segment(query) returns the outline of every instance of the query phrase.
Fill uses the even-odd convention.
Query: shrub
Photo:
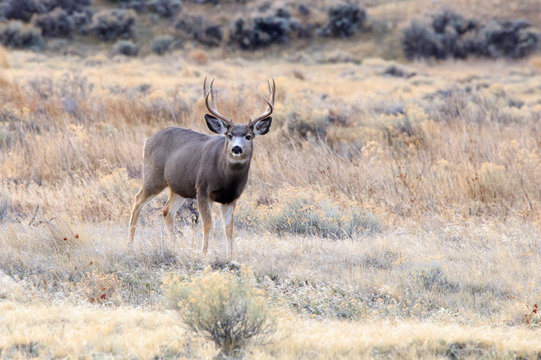
[[[516,58],[522,58],[528,56],[536,50],[539,42],[539,34],[533,30],[529,30],[531,24],[523,20],[506,20],[504,21],[491,21],[484,26],[480,31],[478,44],[480,48],[476,51],[482,55],[492,58],[499,58],[503,57]]]
[[[158,36],[153,39],[150,46],[151,46],[152,51],[159,55],[162,55],[169,51],[171,46],[173,42],[173,38],[172,37],[168,35],[163,35],[165,36]]]
[[[182,3],[181,0],[151,0],[147,2],[147,9],[151,11],[156,13],[162,17],[171,18],[175,17],[180,11],[182,7]]]
[[[133,35],[133,26],[136,20],[136,16],[133,10],[128,10],[117,9],[113,10],[103,10],[93,15],[92,22],[90,25],[90,32],[103,41],[111,41],[120,38],[131,38]]]
[[[169,301],[177,309],[188,328],[199,333],[216,344],[225,356],[232,356],[251,340],[263,341],[274,332],[275,326],[264,297],[251,284],[253,276],[245,271],[240,277],[234,273],[213,272],[208,268],[200,275],[188,280],[181,280],[176,276],[164,282],[167,288]]]
[[[84,274],[82,278],[77,284],[77,286],[80,292],[90,303],[105,304],[109,304],[118,303],[120,298],[120,289],[122,282],[115,274],[107,274],[96,271],[98,270],[93,270],[92,272]]]
[[[34,25],[41,29],[41,34],[46,37],[63,37],[70,38],[72,34],[74,27],[73,21],[67,12],[62,9],[58,8],[53,11],[48,13],[36,16],[34,20]]]
[[[55,8],[60,8],[64,10],[70,14],[76,12],[84,11],[85,7],[90,6],[93,0],[34,0],[35,2],[39,2],[43,3],[48,4],[49,9],[51,10]]]
[[[223,37],[221,26],[212,22],[207,19],[200,16],[184,16],[175,24],[175,28],[197,41],[207,46],[218,46],[221,44]]]
[[[517,184],[515,184],[513,180],[511,180],[508,172],[503,165],[499,165],[491,162],[483,162],[478,176],[478,186],[472,189],[477,198],[486,203],[501,201],[505,199],[513,198],[515,194],[514,190]]]
[[[114,53],[117,54],[121,54],[127,56],[133,57],[138,55],[140,49],[139,45],[135,44],[133,41],[129,40],[120,40],[115,43],[114,48]]]
[[[391,65],[387,67],[386,67],[384,71],[383,70],[383,75],[386,75],[394,77],[410,78],[416,75],[416,73],[395,65]]]
[[[43,45],[43,39],[41,35],[40,30],[32,27],[24,26],[22,22],[18,21],[11,21],[6,24],[0,24],[0,43],[5,46],[16,48],[23,48],[40,49]]]
[[[70,18],[73,24],[74,28],[75,29],[83,34],[88,32],[87,26],[91,23],[93,15],[93,12],[89,10],[85,10],[83,11],[75,12],[70,15]]]
[[[122,8],[132,9],[139,12],[143,12],[147,11],[151,12],[156,13],[160,16],[168,18],[174,18],[180,11],[182,7],[182,0],[129,0],[127,1],[119,1]]]
[[[481,26],[475,19],[468,19],[459,14],[449,11],[445,11],[434,16],[430,23],[414,22],[403,31],[402,45],[405,56],[409,59],[420,58],[429,58],[444,59],[449,57],[460,58],[465,58],[469,56],[482,56],[494,58],[504,57],[517,58],[525,57],[536,50],[539,39],[539,33],[529,29],[530,25],[527,21],[519,20],[491,21]]]
[[[91,0],[5,0],[0,3],[0,18],[18,20],[29,22],[34,14],[44,14],[49,12],[56,8],[61,9],[70,14],[77,12],[82,12],[86,6],[90,5]]]
[[[290,33],[293,29],[292,24],[295,22],[290,18],[286,16],[271,16],[263,17],[257,16],[247,20],[240,18],[235,21],[229,35],[231,43],[238,45],[242,50],[255,50],[276,43],[283,43],[287,41]]]
[[[329,111],[313,109],[309,114],[300,114],[294,111],[286,115],[286,122],[288,131],[298,137],[305,139],[326,139],[327,131],[331,124],[330,120]]]
[[[428,29],[425,25],[414,21],[410,26],[403,31],[402,44],[404,54],[408,60],[412,60],[416,58],[427,58],[434,57],[439,59],[445,57],[439,47],[439,42],[433,32]]]
[[[446,293],[459,291],[460,286],[455,282],[447,279],[445,272],[440,262],[436,260],[433,260],[428,262],[415,264],[409,271],[409,275],[413,281],[419,285],[419,287],[436,292],[441,292]]]
[[[467,19],[460,15],[450,11],[445,11],[434,16],[430,24],[414,22],[408,28],[404,29],[402,43],[405,55],[409,59],[434,57],[437,59],[444,59],[448,57],[464,58],[473,52],[476,47],[474,37],[475,31],[478,27],[478,23],[472,19]]]
[[[21,20],[27,23],[35,13],[43,13],[48,10],[45,3],[40,1],[30,0],[8,0],[0,2],[0,18],[12,20]]]
[[[247,2],[247,0],[190,0],[193,2],[197,4],[209,4],[218,5],[221,3],[241,3],[243,4]]]
[[[263,16],[257,16],[246,19],[242,18],[237,19],[229,29],[229,42],[238,46],[244,50],[255,50],[275,44],[280,44],[287,43],[292,37],[301,38],[308,38],[312,36],[313,25],[309,24],[303,26],[299,20],[291,16],[290,12],[284,8],[276,8],[275,15]]]
[[[350,204],[342,204],[331,201],[327,199],[318,199],[314,196],[297,191],[291,191],[291,194],[283,201],[272,209],[269,221],[270,230],[277,233],[288,233],[306,235],[317,235],[322,237],[338,239],[351,237],[356,234],[363,233],[373,233],[381,231],[381,223],[374,214],[365,211]]]
[[[349,37],[355,34],[363,25],[366,19],[366,11],[357,5],[351,4],[343,4],[331,7],[328,11],[328,21],[323,27],[318,30],[319,35],[330,37]]]
[[[6,193],[2,192],[0,192],[0,224],[3,223],[9,219],[11,211],[10,210],[10,206],[11,200]]]

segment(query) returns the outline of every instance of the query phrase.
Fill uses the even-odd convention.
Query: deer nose
[[[234,146],[232,149],[232,153],[235,155],[241,155],[243,151],[241,147],[239,146]]]

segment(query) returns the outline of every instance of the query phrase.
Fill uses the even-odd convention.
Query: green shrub
[[[165,281],[169,300],[179,312],[182,319],[189,329],[197,332],[217,345],[225,356],[235,355],[250,341],[264,342],[275,330],[275,323],[271,316],[265,299],[259,291],[252,286],[252,276],[244,271],[239,277],[236,273],[213,272],[207,268],[201,275],[185,280],[174,277]]]

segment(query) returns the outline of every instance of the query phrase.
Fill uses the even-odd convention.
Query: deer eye
[[[252,136],[250,135],[246,135],[245,138],[247,140],[251,140]]]

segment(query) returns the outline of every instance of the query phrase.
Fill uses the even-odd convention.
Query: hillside
[[[414,41],[421,41],[424,47],[446,47],[457,40],[469,42],[474,36],[472,56],[515,57],[509,45],[529,49],[521,57],[538,49],[540,21],[538,15],[541,5],[536,1],[507,2],[501,1],[470,1],[466,2],[446,1],[431,2],[419,1],[370,1],[360,2],[306,1],[302,2],[286,1],[271,2],[260,0],[185,1],[177,0],[86,0],[74,2],[62,0],[6,0],[0,6],[0,40],[5,46],[85,55],[103,51],[131,56],[144,55],[154,52],[159,54],[176,49],[189,50],[194,48],[219,49],[221,54],[253,57],[272,56],[300,51],[317,52],[341,51],[350,59],[357,61],[368,55],[391,59],[400,59],[404,57],[403,31],[415,21],[429,29],[431,21],[437,21],[444,28],[415,33]],[[462,28],[466,22],[476,25],[466,34]],[[447,12],[451,17],[433,20],[441,12]],[[501,47],[502,51],[495,53],[482,47]],[[419,53],[414,56],[438,56],[433,50],[428,54]],[[464,17],[458,23],[452,14]],[[447,27],[441,21],[451,21]],[[465,40],[458,39],[468,35]]]

